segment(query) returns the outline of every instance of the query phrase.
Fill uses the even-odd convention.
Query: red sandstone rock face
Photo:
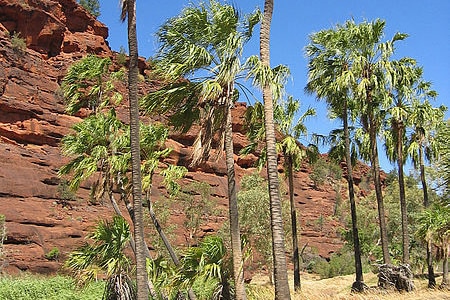
[[[94,53],[98,55],[111,55],[111,52],[105,40],[108,36],[108,28],[95,19],[84,9],[77,4],[75,0],[43,0],[39,1],[29,0],[0,0],[0,21],[6,30],[12,33],[20,33],[20,36],[26,40],[27,47],[36,51],[47,57],[53,57],[62,53]]]
[[[55,273],[69,252],[84,242],[84,237],[97,220],[112,215],[112,208],[107,204],[94,206],[88,205],[89,193],[89,183],[85,183],[77,194],[78,200],[70,202],[70,206],[63,206],[60,200],[58,170],[68,159],[61,156],[58,146],[60,139],[70,131],[70,125],[80,121],[80,117],[66,115],[59,89],[59,83],[69,65],[87,53],[93,52],[100,55],[113,56],[105,40],[108,34],[107,28],[89,15],[72,0],[0,0],[0,214],[6,215],[7,239],[5,243],[5,258],[2,265],[9,273],[24,270],[42,273]],[[305,165],[295,176],[295,200],[301,227],[300,247],[306,244],[316,249],[320,255],[327,257],[342,247],[337,231],[343,225],[329,216],[333,214],[336,194],[329,185],[318,191],[313,189],[308,174],[310,167]],[[226,220],[227,196],[226,170],[224,160],[209,161],[201,167],[190,170],[182,184],[196,180],[206,182],[211,186],[211,195],[216,207],[224,211],[223,215],[210,219],[206,225],[202,226],[198,237],[218,230]],[[244,134],[243,119],[246,108],[245,104],[237,104],[233,111],[233,126],[237,184],[245,174],[255,172],[253,165],[257,158],[254,154],[244,157],[237,154],[248,142]],[[167,143],[173,150],[166,162],[188,166],[191,148],[196,133],[194,128],[185,135],[173,133]],[[176,238],[176,245],[186,244],[185,233],[181,228],[184,218],[181,208],[174,206],[170,222],[179,225]],[[14,51],[8,32],[18,32],[26,40],[28,49],[24,52]],[[58,247],[62,254],[58,261],[47,260],[44,255],[54,247]],[[158,177],[154,185],[153,198],[158,199],[166,193]],[[118,110],[118,115],[126,121],[128,117],[125,106]],[[316,222],[322,215],[323,225],[318,228]],[[143,74],[145,62],[141,60],[140,69]]]

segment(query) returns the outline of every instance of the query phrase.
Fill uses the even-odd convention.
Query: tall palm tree
[[[438,155],[436,152],[438,148],[434,138],[439,124],[443,123],[444,114],[446,107],[442,106],[438,108],[433,108],[428,100],[427,100],[422,103],[416,100],[412,102],[413,108],[409,119],[412,127],[412,133],[408,140],[408,154],[411,158],[413,162],[414,168],[419,169],[423,195],[423,205],[425,209],[429,207],[429,202],[428,187],[425,172],[425,157],[429,161]],[[434,272],[432,250],[428,242],[426,251],[427,255],[428,287],[433,289],[436,285],[435,275]],[[430,95],[433,97],[436,95]]]
[[[290,95],[284,103],[276,103],[274,113],[274,117],[277,129],[283,136],[281,141],[277,141],[277,151],[283,154],[284,158],[284,166],[285,172],[288,182],[290,201],[291,224],[293,245],[294,285],[296,291],[301,289],[297,225],[297,219],[294,198],[294,171],[298,171],[303,160],[307,157],[313,158],[315,149],[305,148],[300,145],[298,141],[301,137],[307,135],[307,129],[303,122],[309,117],[315,115],[315,110],[310,108],[297,118],[295,117],[299,112],[300,106],[300,102]],[[264,107],[259,101],[247,109],[245,119],[248,138],[252,143],[242,149],[240,153],[247,154],[255,150],[260,141],[265,138],[264,117]],[[257,162],[260,169],[267,162],[266,152],[266,148],[263,148],[260,156]]]
[[[404,264],[409,264],[409,248],[408,217],[406,200],[404,171],[406,143],[406,131],[408,124],[407,120],[411,110],[411,106],[414,93],[418,92],[418,84],[422,74],[422,69],[417,67],[415,60],[408,58],[403,58],[399,60],[392,62],[393,70],[391,74],[393,86],[391,93],[391,102],[388,108],[388,113],[386,137],[385,141],[386,153],[391,162],[397,162],[397,167],[399,186],[399,194],[401,214],[402,242],[402,260]]]
[[[159,29],[158,36],[161,45],[157,57],[158,65],[168,78],[168,84],[143,98],[142,104],[145,109],[154,113],[163,113],[172,112],[171,121],[175,129],[188,130],[196,120],[200,125],[199,133],[195,141],[191,167],[204,162],[209,158],[213,141],[215,137],[219,148],[217,159],[225,147],[228,187],[230,229],[233,258],[233,271],[237,299],[246,299],[243,277],[243,263],[238,216],[233,153],[231,109],[238,96],[239,78],[245,75],[243,66],[241,62],[243,46],[251,37],[254,25],[259,22],[260,15],[259,10],[242,18],[235,7],[221,4],[215,0],[211,0],[209,3],[186,7],[178,16],[170,19]],[[189,80],[179,80],[183,77]]]
[[[390,100],[389,93],[392,89],[392,77],[389,71],[393,69],[391,58],[394,52],[395,42],[406,38],[407,34],[396,33],[392,39],[381,43],[385,25],[384,21],[378,19],[372,22],[364,22],[356,25],[353,21],[348,21],[343,25],[338,25],[335,31],[346,37],[339,40],[333,49],[345,50],[345,54],[335,51],[327,52],[331,60],[322,62],[323,66],[343,63],[342,75],[337,83],[347,87],[346,93],[350,93],[352,101],[347,104],[353,105],[353,116],[358,116],[363,129],[368,136],[369,156],[373,175],[378,208],[381,241],[382,245],[383,259],[385,263],[390,263],[386,225],[378,153],[377,140],[382,122],[385,117],[383,108],[387,106]],[[332,37],[333,33],[328,31],[323,31],[320,36],[324,39],[328,36]],[[321,51],[321,47],[311,47],[309,51],[315,52]],[[338,59],[342,54],[347,58],[343,62]],[[312,71],[320,72],[313,67]],[[326,77],[330,75],[322,74]]]
[[[285,248],[285,240],[282,221],[282,210],[279,187],[278,172],[278,165],[276,147],[274,119],[274,111],[273,98],[271,86],[267,80],[261,80],[262,85],[265,117],[265,130],[267,154],[267,167],[270,203],[273,255],[274,265],[275,299],[290,299],[290,293],[288,281]],[[270,70],[270,31],[274,4],[274,0],[265,0],[264,5],[264,11],[260,34],[260,59],[262,64],[265,69]]]
[[[140,154],[139,133],[139,114],[138,91],[138,52],[136,22],[136,0],[120,0],[121,8],[121,21],[127,19],[129,55],[128,78],[128,90],[130,121],[130,138],[132,181],[132,191],[134,214],[134,231],[136,242],[136,271],[137,293],[137,299],[142,300],[148,300],[148,290],[146,264],[146,256],[144,234],[143,209],[140,163],[141,164]]]
[[[297,291],[301,290],[299,252],[297,232],[297,219],[294,198],[294,171],[298,171],[304,158],[307,156],[306,150],[301,147],[297,141],[299,139],[307,134],[307,130],[304,123],[305,119],[316,114],[314,109],[310,108],[305,112],[294,122],[295,115],[297,114],[300,107],[300,102],[292,97],[288,97],[287,102],[282,106],[280,105],[276,105],[274,115],[278,130],[283,134],[283,139],[279,144],[285,160],[284,165],[288,179],[290,206],[292,231],[293,249],[294,279],[294,289]]]
[[[339,28],[328,30],[324,30],[310,36],[311,42],[306,49],[307,55],[309,58],[309,65],[308,82],[306,88],[307,92],[316,94],[318,99],[325,99],[333,115],[342,119],[343,125],[343,145],[344,153],[339,155],[341,159],[343,154],[346,163],[348,190],[352,223],[352,228],[355,262],[356,279],[352,286],[352,290],[359,291],[363,291],[365,288],[363,277],[361,258],[361,250],[358,232],[358,228],[354,187],[353,173],[354,151],[350,144],[350,132],[349,119],[354,121],[355,115],[355,102],[353,98],[351,89],[353,84],[350,80],[353,76],[350,66],[352,62],[351,59],[351,42],[344,26]]]

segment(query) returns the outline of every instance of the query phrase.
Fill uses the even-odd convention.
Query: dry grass
[[[363,294],[353,294],[349,291],[354,280],[354,275],[342,276],[326,279],[320,279],[316,276],[309,274],[301,274],[302,291],[299,293],[290,293],[293,300],[379,300],[408,300],[415,299],[440,300],[450,299],[450,291],[434,290],[434,291],[427,289],[427,281],[422,279],[414,279],[416,290],[409,293],[401,293],[393,291],[382,291],[375,288],[377,284],[377,274],[368,273],[363,275],[365,282],[371,289],[367,292]],[[249,286],[249,299],[256,300],[263,300],[274,299],[274,294],[273,289],[267,281],[267,277],[255,276]],[[291,291],[294,289],[291,285]]]

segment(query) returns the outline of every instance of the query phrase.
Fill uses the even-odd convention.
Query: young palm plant
[[[201,126],[194,144],[191,166],[198,165],[209,158],[215,136],[218,142],[218,158],[222,151],[225,146],[227,173],[231,240],[232,244],[234,275],[237,299],[246,299],[243,278],[243,264],[236,195],[233,150],[231,108],[239,96],[236,88],[241,86],[238,79],[244,77],[244,68],[241,62],[243,46],[251,37],[254,25],[259,21],[259,11],[241,18],[235,7],[221,4],[217,1],[212,0],[197,6],[188,6],[177,16],[168,20],[159,30],[158,37],[161,44],[157,57],[158,66],[168,78],[167,85],[143,98],[142,105],[147,111],[154,113],[163,113],[172,112],[171,121],[175,129],[188,130],[196,120]],[[186,80],[180,80],[183,76]]]
[[[93,232],[87,236],[91,241],[71,253],[65,264],[66,267],[73,273],[80,284],[85,284],[95,280],[101,275],[106,275],[106,284],[102,299],[107,300],[119,299],[128,300],[136,299],[136,291],[130,276],[132,272],[132,261],[125,255],[124,250],[130,240],[130,229],[128,223],[121,216],[115,215],[111,221],[100,221]]]

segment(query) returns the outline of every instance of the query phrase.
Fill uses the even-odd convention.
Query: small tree
[[[92,15],[96,18],[98,18],[100,15],[100,5],[99,0],[78,0],[79,4],[83,7]]]

